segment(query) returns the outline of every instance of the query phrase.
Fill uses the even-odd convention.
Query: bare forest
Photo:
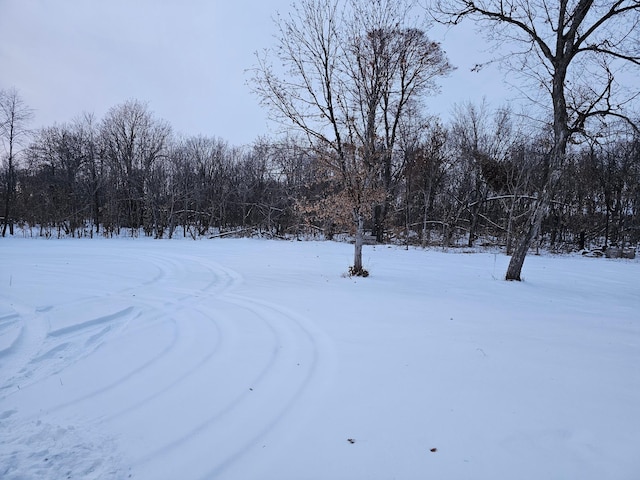
[[[351,17],[338,16],[335,1],[305,0],[292,14],[276,21],[279,43],[275,49],[258,54],[252,88],[276,119],[291,128],[280,138],[258,138],[252,145],[234,146],[215,136],[182,136],[174,133],[169,122],[156,117],[146,103],[133,99],[114,106],[102,119],[79,111],[76,121],[31,130],[32,112],[15,89],[0,91],[2,156],[0,199],[3,236],[15,234],[46,237],[147,236],[158,238],[240,235],[291,238],[355,238],[358,244],[369,242],[448,247],[499,246],[511,255],[519,246],[559,251],[634,246],[640,242],[640,138],[634,117],[621,107],[631,107],[637,91],[616,97],[615,62],[638,63],[637,57],[614,49],[609,43],[588,43],[602,25],[629,13],[638,14],[637,2],[600,12],[582,2],[575,9],[587,8],[589,15],[573,16],[566,1],[556,17],[566,22],[558,38],[574,34],[573,56],[565,60],[546,48],[550,41],[518,16],[518,9],[493,11],[470,2],[439,3],[440,21],[454,24],[472,15],[490,24],[493,41],[515,41],[498,28],[513,26],[525,34],[515,39],[544,53],[515,67],[533,83],[522,85],[549,105],[526,115],[510,108],[468,103],[453,104],[447,120],[429,115],[429,100],[455,68],[446,60],[446,46],[428,40],[428,24],[416,24],[403,2],[375,2],[372,8],[353,1]],[[575,64],[580,73],[603,65],[602,85],[579,85],[571,82],[569,63],[582,54],[594,54],[593,64]],[[272,62],[287,67],[284,73],[273,69]],[[634,23],[625,39],[637,34]]]
[[[167,122],[155,118],[143,103],[131,101],[113,108],[102,120],[86,116],[73,123],[38,129],[15,154],[9,171],[6,157],[2,174],[1,205],[11,204],[4,222],[18,227],[29,236],[78,237],[129,235],[198,237],[224,234],[328,238],[353,232],[353,222],[343,183],[322,158],[322,152],[309,148],[301,139],[259,140],[252,146],[235,147],[218,138],[200,136],[175,139]],[[385,219],[383,241],[415,245],[461,246],[499,245],[509,249],[519,233],[542,180],[548,140],[524,130],[509,110],[488,111],[483,105],[464,105],[456,111],[455,119],[449,126],[433,119],[407,133],[393,153],[390,210]],[[573,146],[538,239],[539,245],[561,251],[608,245],[636,245],[640,240],[640,138],[636,135],[619,133]],[[377,202],[371,201],[365,212],[365,229],[369,235],[375,227]]]

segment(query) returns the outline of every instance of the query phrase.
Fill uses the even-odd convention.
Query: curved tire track
[[[177,252],[172,246],[158,250],[123,249],[94,259],[94,263],[109,262],[114,256],[143,268],[143,275],[129,275],[127,285],[106,282],[108,288],[96,293],[97,281],[68,301],[20,312],[23,344],[29,343],[24,363],[31,371],[29,388],[13,391],[17,378],[5,383],[11,392],[0,398],[0,407],[11,413],[11,425],[43,419],[71,422],[80,417],[98,432],[111,432],[140,478],[167,478],[173,475],[165,470],[169,464],[177,477],[188,470],[193,478],[213,478],[241,467],[248,454],[260,459],[262,447],[283,430],[299,428],[298,423],[309,415],[304,400],[326,384],[330,365],[330,347],[311,322],[282,306],[234,293],[243,282],[242,275],[202,255]],[[19,407],[22,400],[52,387],[52,375],[59,376],[60,386],[56,394],[32,410]],[[111,313],[85,315],[81,312],[103,312],[111,308]],[[69,269],[83,270],[82,264]]]

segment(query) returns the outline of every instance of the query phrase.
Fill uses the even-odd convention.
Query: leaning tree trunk
[[[520,281],[522,267],[528,251],[532,245],[534,240],[540,231],[543,219],[549,214],[552,201],[552,193],[555,189],[559,180],[560,176],[562,160],[566,146],[566,142],[555,147],[551,155],[551,158],[544,188],[542,190],[529,217],[523,236],[518,243],[512,256],[505,277],[506,280],[511,280]]]
[[[554,138],[553,146],[550,152],[544,184],[529,220],[524,234],[517,246],[512,256],[505,276],[506,280],[521,281],[521,272],[525,257],[540,229],[542,221],[550,210],[552,195],[559,180],[570,134],[566,101],[564,94],[564,81],[566,77],[567,63],[557,65],[553,77],[553,91],[552,96],[554,116],[553,122]]]
[[[538,233],[540,229],[540,226],[546,210],[541,200],[536,206],[530,217],[523,236],[518,243],[511,257],[505,277],[506,280],[521,281],[521,273],[526,255]]]

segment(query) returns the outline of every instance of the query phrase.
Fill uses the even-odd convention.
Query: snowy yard
[[[640,478],[640,261],[530,255],[525,263],[523,283],[501,281],[509,258],[489,253],[465,254],[381,246],[364,248],[364,263],[372,276],[361,280],[342,277],[352,260],[352,245],[327,242],[283,242],[253,240],[157,241],[142,239],[48,241],[16,238],[0,240],[0,479],[133,479],[388,480],[395,479],[508,480],[634,480]]]

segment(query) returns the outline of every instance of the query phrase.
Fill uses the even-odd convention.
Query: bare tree
[[[520,280],[525,257],[551,204],[553,191],[560,177],[569,141],[586,130],[592,120],[613,116],[620,118],[625,116],[624,109],[638,93],[626,94],[619,84],[625,65],[639,65],[637,25],[640,21],[640,3],[636,0],[617,0],[610,2],[595,2],[591,0],[560,0],[554,3],[543,0],[435,0],[434,8],[440,20],[455,25],[467,17],[477,22],[485,34],[500,47],[507,46],[510,50],[505,58],[512,71],[523,75],[527,81],[526,87],[536,87],[525,93],[532,99],[540,87],[546,94],[552,110],[551,122],[552,140],[547,156],[546,180],[528,221],[528,226],[513,254],[506,275],[506,280]]]
[[[136,101],[129,101],[109,110],[100,127],[100,133],[105,155],[114,175],[113,182],[120,201],[125,207],[125,224],[135,232],[140,226],[144,226],[146,232],[149,236],[157,225],[153,218],[154,210],[150,189],[157,187],[152,181],[151,174],[156,161],[166,155],[171,132],[169,124],[161,120],[155,119],[146,104]]]
[[[84,195],[89,204],[85,207],[91,211],[92,225],[89,233],[92,237],[94,229],[96,234],[100,232],[102,203],[105,184],[105,168],[103,159],[100,154],[99,135],[97,123],[94,114],[85,112],[74,120],[71,126],[72,130],[79,140],[80,146],[80,154],[83,159],[83,181]]]
[[[37,168],[50,185],[49,189],[42,193],[53,208],[55,219],[53,223],[67,235],[75,236],[77,229],[81,227],[84,219],[82,215],[84,199],[81,194],[81,176],[86,160],[84,156],[82,139],[71,125],[56,125],[41,129],[37,132],[29,150],[29,159],[33,167]]]
[[[340,179],[351,207],[356,228],[353,273],[359,276],[366,273],[362,267],[362,250],[365,215],[372,205],[384,201],[391,179],[391,169],[398,126],[409,102],[435,90],[434,79],[451,69],[438,43],[430,42],[424,33],[425,23],[419,20],[416,26],[412,0],[302,0],[288,17],[277,17],[278,44],[276,49],[259,56],[253,79],[254,91],[279,121],[295,127],[303,133],[317,153]],[[279,72],[271,65],[274,60],[285,67],[285,72]]]
[[[32,109],[28,108],[16,89],[12,88],[6,91],[0,90],[0,141],[3,147],[4,187],[4,197],[2,231],[2,236],[6,237],[8,227],[10,235],[14,233],[13,209],[16,192],[16,159],[17,149],[26,139],[29,133],[27,126],[33,115]]]
[[[608,143],[605,138],[590,142],[589,147],[582,152],[582,162],[585,168],[585,176],[592,181],[590,192],[597,199],[602,213],[602,219],[599,223],[605,223],[602,228],[604,232],[603,245],[605,249],[609,246],[624,247],[626,238],[625,232],[632,209],[632,198],[634,193],[639,195],[638,182],[640,178],[640,144],[637,138],[633,138],[633,131],[627,134],[619,133]]]
[[[434,203],[439,191],[442,187],[447,171],[451,169],[452,149],[448,147],[448,138],[449,132],[436,118],[431,118],[420,120],[416,118],[406,124],[402,129],[401,142],[403,146],[405,162],[403,167],[405,212],[404,225],[407,244],[413,227],[420,227],[421,246],[427,246],[430,240],[432,225],[442,223],[434,218]]]
[[[479,106],[469,102],[454,107],[452,125],[451,141],[460,160],[467,165],[467,170],[470,181],[468,188],[459,199],[469,214],[469,227],[468,246],[472,247],[474,242],[478,237],[478,231],[483,214],[486,204],[511,197],[513,206],[516,202],[517,188],[515,188],[522,178],[517,178],[521,172],[524,162],[517,166],[512,164],[511,159],[514,147],[522,142],[519,126],[515,124],[511,110],[506,107],[499,108],[492,113],[484,100]],[[511,229],[506,227],[507,233]]]
[[[354,87],[354,109],[361,110],[360,121],[354,128],[358,142],[362,143],[365,161],[376,165],[379,171],[379,187],[385,196],[383,203],[375,207],[374,233],[378,241],[383,241],[384,223],[400,177],[402,173],[405,160],[402,148],[397,148],[400,133],[404,122],[414,120],[415,114],[425,96],[438,92],[436,80],[452,70],[439,44],[429,40],[424,31],[427,26],[424,22],[412,25],[410,20],[413,6],[411,2],[381,1],[373,3],[377,8],[372,8],[370,2],[352,2],[352,15],[347,22],[352,27],[346,67]]]

